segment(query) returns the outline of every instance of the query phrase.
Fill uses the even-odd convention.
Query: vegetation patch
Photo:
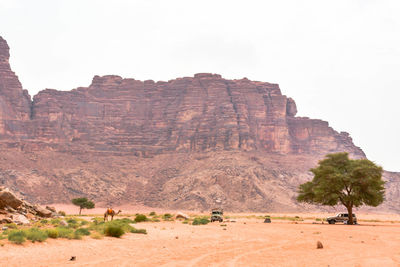
[[[13,230],[9,232],[8,236],[8,240],[13,243],[17,244],[21,244],[25,242],[26,240],[26,235],[25,231],[21,230]]]
[[[144,222],[148,220],[146,216],[147,215],[141,214],[137,214],[134,220],[136,222]]]
[[[146,229],[139,229],[133,228],[133,229],[129,231],[132,233],[143,234],[147,234],[147,233]]]
[[[205,225],[209,223],[210,222],[208,218],[209,217],[198,217],[194,218],[192,225]]]
[[[116,237],[118,238],[122,236],[125,232],[122,226],[115,224],[108,224],[104,229],[104,234],[107,236]]]
[[[90,235],[90,231],[86,228],[80,228],[76,230],[75,233],[76,234],[84,236],[86,236]]]
[[[31,243],[37,242],[35,241],[41,242],[45,241],[48,237],[47,233],[44,231],[37,228],[31,228],[26,230],[26,238],[31,241],[33,242]]]
[[[59,237],[59,233],[57,229],[53,228],[49,229],[47,229],[46,232],[48,237],[51,238],[55,239]]]

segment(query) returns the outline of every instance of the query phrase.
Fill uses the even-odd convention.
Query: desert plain
[[[262,217],[267,214],[243,213],[226,213],[226,219],[223,223],[216,222],[205,225],[196,225],[184,224],[181,220],[136,223],[134,227],[147,229],[147,234],[125,234],[121,238],[105,237],[100,240],[85,236],[82,240],[48,239],[42,243],[25,242],[21,245],[14,245],[3,239],[0,249],[0,266],[198,266],[400,266],[400,215],[357,213],[359,225],[328,224],[319,220],[333,214],[323,213],[292,213],[282,214],[270,213],[273,223],[264,223]],[[81,217],[89,220],[93,216],[99,216],[102,209],[84,212],[92,214]],[[134,211],[127,211],[117,218],[133,217]],[[318,240],[323,244],[323,249],[317,249]],[[73,210],[64,204],[63,208],[69,212]],[[76,261],[70,261],[72,256],[76,257]]]

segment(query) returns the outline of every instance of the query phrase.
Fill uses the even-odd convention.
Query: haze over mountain
[[[178,78],[167,82],[143,81],[122,78],[116,75],[96,76],[88,87],[80,87],[71,91],[43,90],[31,98],[11,69],[9,63],[9,48],[5,40],[0,37],[0,147],[2,151],[0,161],[0,183],[20,192],[28,199],[43,202],[68,202],[72,197],[87,196],[98,202],[120,204],[139,204],[153,207],[195,209],[207,209],[217,204],[222,205],[228,210],[284,211],[315,208],[298,204],[295,200],[296,190],[299,183],[311,178],[308,169],[312,167],[327,153],[346,151],[354,158],[365,157],[364,151],[354,145],[348,133],[334,131],[326,121],[296,116],[297,108],[294,100],[282,94],[279,85],[246,79],[228,80],[217,74],[201,73],[190,77]],[[386,211],[399,211],[399,173],[384,173],[387,180],[387,199],[382,208]]]

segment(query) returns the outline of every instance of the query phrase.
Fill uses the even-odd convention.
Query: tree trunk
[[[349,218],[348,216],[348,222],[346,222],[350,225],[353,225],[353,218],[352,205],[348,205],[350,206],[347,206],[348,214]]]
[[[81,215],[82,206],[81,208],[80,206],[79,215]]]

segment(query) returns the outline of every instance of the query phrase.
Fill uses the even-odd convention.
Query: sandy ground
[[[235,222],[214,223],[200,226],[184,225],[180,221],[155,223],[151,222],[138,224],[134,227],[147,229],[148,235],[134,234],[126,234],[121,239],[107,237],[101,240],[96,240],[89,237],[82,240],[48,240],[43,243],[16,245],[6,242],[0,249],[0,266],[400,266],[400,223],[398,215],[385,216],[374,215],[359,215],[359,220],[387,219],[387,222],[362,222],[358,226],[315,224],[311,219],[296,223],[284,220],[276,220],[266,225],[261,219],[247,218],[243,215],[236,215]],[[316,249],[316,242],[320,240],[325,248]],[[68,261],[72,256],[76,256],[76,261]],[[302,217],[312,217],[312,215],[301,214]]]

